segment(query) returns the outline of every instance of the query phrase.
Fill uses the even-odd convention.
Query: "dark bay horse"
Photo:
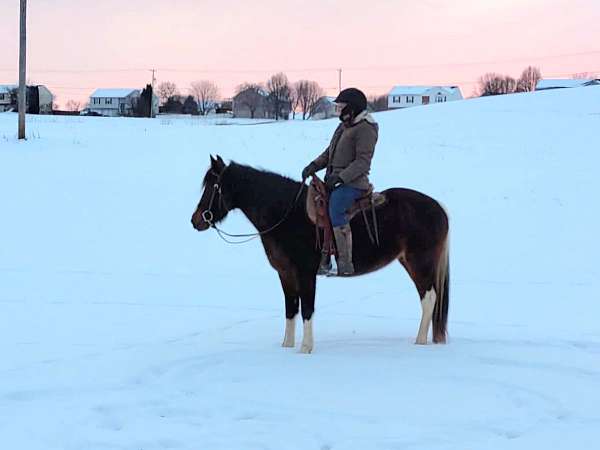
[[[204,191],[191,221],[196,230],[203,231],[222,221],[232,209],[240,209],[257,230],[265,232],[260,235],[268,260],[279,276],[285,299],[286,321],[283,347],[295,347],[295,320],[300,308],[305,328],[300,352],[309,354],[314,349],[312,319],[314,311],[316,278],[321,253],[315,246],[317,233],[305,210],[306,190],[303,184],[282,176],[235,163],[225,164],[219,155],[215,160],[211,155],[211,166],[206,173],[203,183]],[[421,301],[422,316],[416,340],[416,344],[426,344],[429,327],[433,321],[433,343],[445,343],[449,300],[449,288],[448,217],[439,203],[426,195],[409,189],[394,188],[383,191],[388,201],[376,209],[380,243],[378,247],[372,244],[362,217],[358,214],[351,222],[353,237],[353,258],[356,275],[363,275],[379,269],[396,260],[402,264],[415,284]]]

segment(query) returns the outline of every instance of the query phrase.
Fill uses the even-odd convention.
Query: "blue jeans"
[[[330,195],[329,202],[329,213],[331,222],[333,227],[341,226],[350,223],[346,215],[346,210],[353,204],[355,200],[363,195],[366,191],[364,190],[344,185],[334,189]]]

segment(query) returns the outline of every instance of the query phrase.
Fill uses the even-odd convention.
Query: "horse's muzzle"
[[[196,210],[192,216],[191,221],[193,227],[198,231],[204,231],[208,229],[209,228],[209,224],[204,220],[201,213],[197,210]]]

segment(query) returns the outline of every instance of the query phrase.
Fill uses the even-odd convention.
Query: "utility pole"
[[[150,69],[152,73],[151,88],[152,86],[152,94],[150,100],[150,117],[153,118],[155,117],[154,110],[154,91],[155,77],[155,73],[156,69]]]
[[[337,93],[341,92],[342,88],[342,70],[340,67],[338,70],[338,82],[339,92]]]
[[[25,123],[26,101],[26,12],[27,0],[20,0],[20,41],[19,64],[19,81],[18,104],[18,110],[19,114],[18,119],[18,139],[25,139]]]

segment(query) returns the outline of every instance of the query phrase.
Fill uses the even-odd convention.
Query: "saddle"
[[[332,227],[329,216],[329,194],[323,181],[314,174],[308,188],[306,204],[306,211],[310,221],[314,224],[317,229],[317,248],[321,248],[323,253],[336,254],[335,249]],[[371,241],[375,245],[379,245],[377,222],[375,212],[375,208],[385,204],[387,200],[384,194],[378,192],[374,192],[372,184],[364,195],[358,198],[346,212],[349,221],[359,213],[362,213],[366,228]],[[372,231],[365,211],[371,210],[373,221],[373,231]],[[321,242],[320,238],[321,233],[323,237]]]

